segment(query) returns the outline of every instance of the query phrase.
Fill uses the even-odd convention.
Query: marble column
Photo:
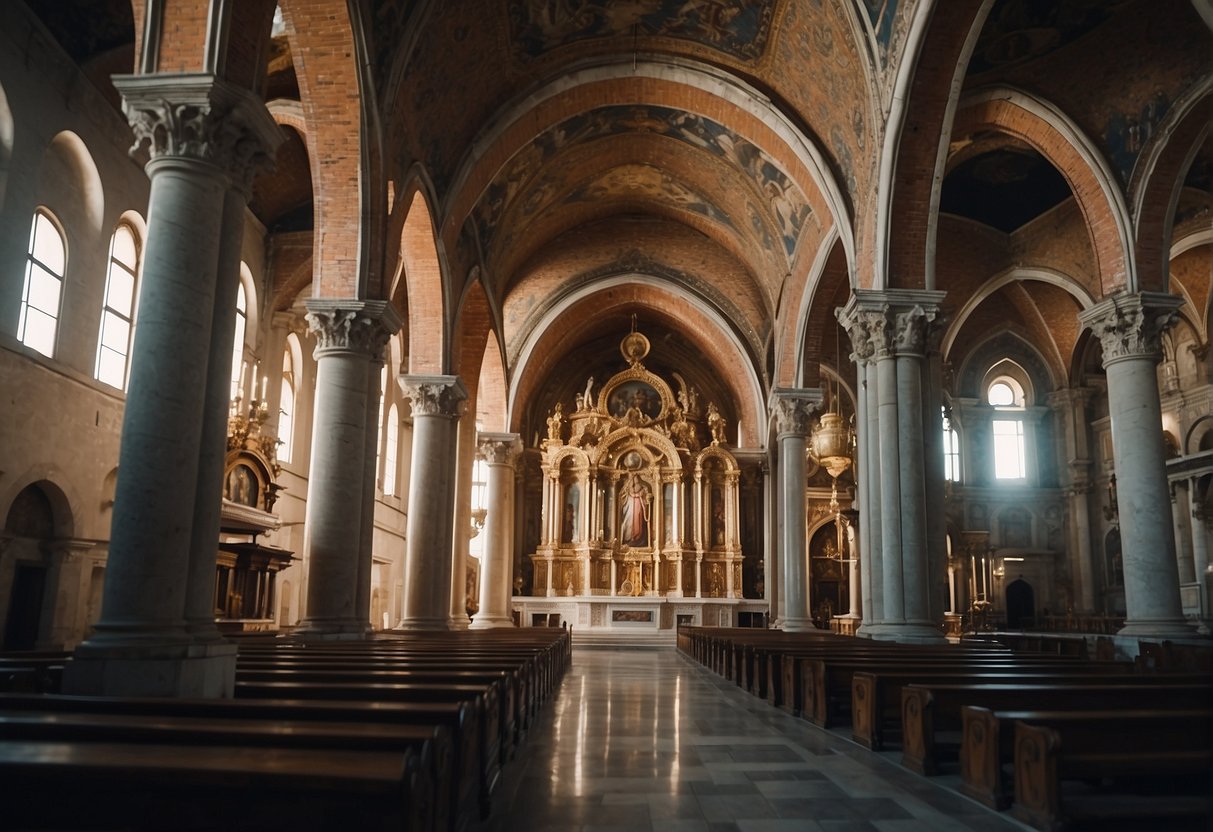
[[[304,556],[308,571],[307,612],[295,631],[310,638],[355,639],[364,637],[370,623],[362,617],[358,602],[360,581],[370,579],[369,568],[363,569],[363,535],[369,532],[365,502],[367,467],[374,468],[374,459],[367,460],[368,449],[374,445],[365,434],[376,418],[367,409],[378,411],[378,378],[372,379],[372,367],[383,361],[383,351],[390,336],[401,328],[399,318],[389,302],[352,299],[312,298],[306,302],[310,332],[318,339],[314,354],[317,366],[308,499],[305,512]]]
[[[219,535],[231,389],[231,358],[235,333],[237,293],[240,281],[240,252],[243,235],[244,214],[248,199],[247,188],[233,186],[226,194],[218,258],[215,302],[212,321],[210,353],[206,379],[206,408],[199,451],[197,496],[191,540],[190,564],[186,590],[186,618],[188,630],[198,641],[218,641],[221,637],[215,619],[216,552]]]
[[[859,580],[861,591],[861,616],[864,622],[857,630],[857,634],[867,636],[867,629],[881,622],[884,616],[883,587],[881,580],[880,464],[878,392],[874,359],[875,347],[870,328],[873,322],[870,316],[862,316],[853,304],[835,311],[839,321],[846,329],[852,345],[851,359],[855,362],[857,371],[856,430],[857,456],[855,470],[856,492],[859,514]]]
[[[783,568],[782,628],[789,632],[815,630],[809,608],[807,557],[807,520],[805,502],[806,474],[806,443],[813,413],[820,407],[823,397],[820,390],[798,389],[777,389],[772,393],[770,406],[775,418],[779,453],[779,498],[780,558]]]
[[[1175,542],[1178,578],[1181,584],[1193,583],[1196,579],[1193,552],[1193,541],[1189,530],[1190,504],[1187,483],[1183,481],[1170,482],[1169,488],[1171,499],[1172,518]]]
[[[942,489],[941,468],[926,462],[924,429],[938,422],[923,415],[927,406],[939,407],[933,394],[928,354],[939,306],[945,293],[925,290],[857,290],[839,314],[850,335],[859,359],[870,356],[864,378],[868,392],[865,403],[867,456],[868,469],[874,469],[866,496],[872,507],[871,533],[879,538],[879,558],[873,556],[870,571],[873,587],[879,587],[880,608],[860,629],[859,634],[874,638],[911,642],[939,642],[945,638],[932,616],[931,587],[943,588],[943,557],[932,557],[928,547],[944,543],[932,532],[926,509],[942,501],[927,496],[930,488]],[[941,574],[932,577],[932,564]]]
[[[400,384],[411,401],[414,429],[406,537],[404,611],[397,629],[414,630],[447,630],[450,619],[451,574],[454,521],[454,493],[459,419],[468,396],[462,381],[455,375],[402,375]]]
[[[1095,610],[1095,565],[1091,534],[1090,499],[1092,488],[1089,442],[1090,429],[1087,414],[1087,408],[1093,392],[1090,388],[1070,388],[1057,391],[1049,397],[1048,401],[1063,428],[1063,441],[1069,462],[1068,471],[1069,481],[1067,491],[1070,521],[1071,559],[1071,578],[1074,588],[1073,604],[1076,612],[1092,614]]]
[[[1193,506],[1191,513],[1192,523],[1193,563],[1196,580],[1201,582],[1205,573],[1209,571],[1209,563],[1207,511],[1198,503]],[[1196,482],[1192,481],[1191,492],[1194,497],[1197,493]]]
[[[470,542],[477,532],[472,523],[471,502],[471,483],[474,464],[478,451],[475,419],[460,420],[456,445],[456,456],[454,522],[452,536],[449,629],[456,630],[467,629],[470,623],[468,612],[468,572],[472,559],[470,555]],[[484,576],[482,559],[479,580],[483,585]],[[468,409],[474,411],[474,402],[468,402]]]
[[[512,531],[514,495],[514,462],[522,448],[519,435],[510,433],[482,433],[479,438],[478,453],[487,462],[488,472],[486,501],[487,511],[483,533],[485,538],[480,577],[479,609],[470,625],[471,630],[513,626],[510,604],[510,585],[512,573]]]
[[[382,621],[370,622],[374,551],[374,528],[377,499],[379,464],[381,460],[381,435],[385,442],[388,430],[398,430],[398,426],[381,425],[380,418],[389,419],[391,410],[381,381],[386,358],[384,348],[370,354],[367,366],[367,399],[365,413],[361,514],[358,529],[357,575],[355,581],[355,617],[361,624],[363,633],[369,635],[374,629],[383,627]],[[384,405],[380,414],[380,397],[382,393]],[[394,320],[391,325],[400,323]]]
[[[123,420],[118,477],[101,617],[89,639],[79,646],[65,674],[64,691],[69,693],[144,696],[230,696],[234,685],[235,647],[218,640],[196,638],[185,623],[197,499],[218,500],[218,493],[199,495],[199,459],[204,447],[204,422],[227,414],[227,401],[207,394],[220,260],[228,198],[234,178],[243,177],[271,155],[283,136],[258,97],[210,74],[113,76],[139,147],[147,144],[151,158],[146,167],[150,185],[139,316]]]
[[[1183,636],[1193,634],[1193,627],[1183,618],[1169,499],[1156,368],[1160,358],[1160,335],[1176,321],[1183,298],[1163,293],[1145,292],[1110,296],[1079,314],[1080,322],[1100,340],[1107,379],[1125,586],[1126,623],[1119,635],[1137,637]]]

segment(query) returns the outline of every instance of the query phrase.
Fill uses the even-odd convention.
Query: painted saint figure
[[[648,487],[633,473],[623,493],[621,512],[620,539],[622,544],[633,547],[649,546],[650,497]]]

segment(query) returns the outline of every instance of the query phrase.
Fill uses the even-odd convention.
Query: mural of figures
[[[647,419],[656,419],[661,413],[662,403],[660,394],[650,385],[642,381],[631,381],[620,385],[611,391],[608,404],[608,411],[614,418],[625,419],[632,409]]]
[[[621,508],[620,539],[623,544],[632,547],[645,547],[649,545],[649,528],[651,497],[647,484],[633,473],[628,478],[622,491]]]

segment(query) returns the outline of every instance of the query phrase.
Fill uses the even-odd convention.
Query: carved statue
[[[711,445],[716,446],[723,444],[725,440],[725,419],[719,412],[714,403],[708,403],[707,422],[711,437]]]
[[[587,381],[582,398],[582,407],[587,410],[593,408],[593,398],[592,389],[594,382],[594,377],[590,376]]]
[[[562,415],[562,406],[558,401],[551,415],[547,420],[548,440],[560,441]]]

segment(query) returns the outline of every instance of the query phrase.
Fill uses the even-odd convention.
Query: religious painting
[[[256,507],[258,502],[258,479],[255,473],[249,466],[241,464],[233,467],[229,473],[225,485],[224,497],[234,503],[251,507]]]
[[[713,486],[710,494],[711,516],[711,546],[724,546],[725,540],[725,510],[722,489],[718,486]]]
[[[579,542],[577,531],[579,518],[580,500],[580,490],[578,484],[574,483],[566,487],[564,504],[562,513],[561,532],[560,542],[568,544]]]
[[[631,547],[646,547],[650,545],[650,519],[652,498],[649,486],[635,474],[631,474],[622,484],[620,496],[620,532],[619,537],[622,544]]]
[[[659,419],[662,409],[662,399],[657,390],[650,384],[644,381],[634,380],[622,383],[613,389],[609,396],[607,405],[608,411],[613,418],[624,420],[632,409],[647,419]]]
[[[624,610],[616,609],[611,612],[612,622],[639,623],[653,623],[653,610]]]
[[[672,484],[666,483],[663,487],[664,542],[667,546],[672,544],[674,540],[673,526],[674,492]]]
[[[775,0],[732,0],[724,4],[716,0],[511,0],[508,7],[511,34],[520,57],[533,60],[556,48],[583,40],[627,36],[669,37],[684,39],[743,60],[752,60],[762,56],[772,28]]]

